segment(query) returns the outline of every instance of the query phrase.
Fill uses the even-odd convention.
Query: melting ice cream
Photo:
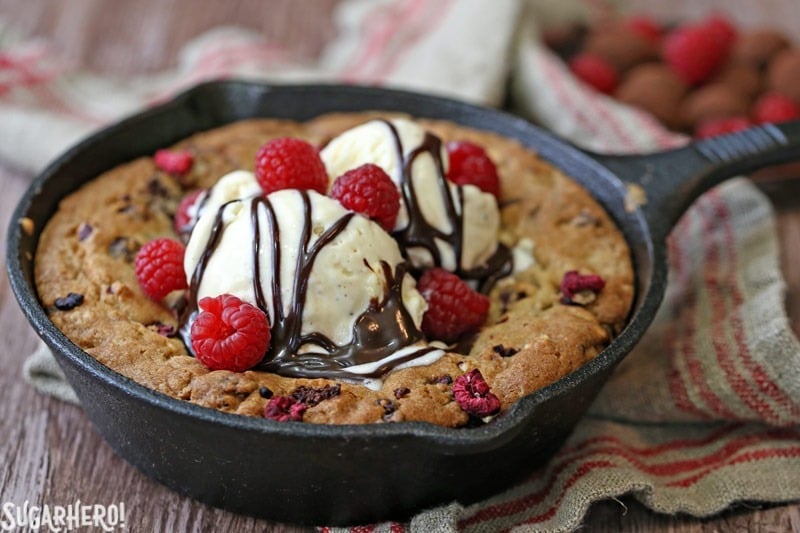
[[[366,382],[399,367],[430,364],[445,352],[427,343],[419,329],[427,305],[409,271],[439,266],[458,273],[461,277],[485,282],[509,273],[512,254],[498,242],[500,218],[495,197],[471,185],[458,186],[446,180],[447,155],[440,139],[410,120],[375,120],[347,131],[331,141],[320,153],[331,179],[368,162],[382,167],[401,191],[402,202],[397,222],[391,235],[369,219],[349,211],[333,199],[312,191],[282,190],[265,196],[251,171],[235,171],[223,177],[206,195],[186,249],[184,268],[190,283],[182,332],[187,342],[198,299],[228,293],[261,308],[268,316],[272,332],[271,347],[258,368],[289,376],[355,379]]]

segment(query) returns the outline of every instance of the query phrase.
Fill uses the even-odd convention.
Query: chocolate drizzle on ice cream
[[[347,168],[370,162],[381,166],[397,185],[402,195],[402,213],[392,234],[412,267],[421,270],[436,266],[452,271],[462,278],[478,282],[482,291],[487,291],[500,278],[510,274],[513,266],[511,251],[497,240],[499,224],[499,211],[493,196],[473,186],[457,186],[446,179],[445,153],[441,139],[415,123],[406,119],[388,120],[378,119],[347,131],[327,144],[321,154],[332,176],[337,175]],[[365,137],[369,137],[374,144],[365,148]]]
[[[352,341],[339,345],[319,330],[302,334],[303,311],[308,299],[308,283],[316,258],[321,250],[344,230],[355,215],[348,212],[328,228],[311,244],[311,204],[308,191],[301,191],[304,221],[301,242],[301,253],[297,253],[297,262],[292,281],[292,300],[286,313],[280,290],[280,253],[273,254],[272,303],[273,314],[271,318],[272,348],[259,368],[284,375],[303,377],[352,377],[352,373],[341,369],[386,359],[400,349],[422,340],[422,335],[402,301],[402,284],[406,271],[405,263],[399,263],[395,269],[383,260],[376,267],[363,260],[369,270],[381,269],[385,284],[382,299],[373,298],[365,311],[354,320]],[[279,251],[280,237],[279,223],[273,207],[267,197],[252,198],[251,216],[256,243],[262,242],[260,236],[261,227],[257,214],[261,205],[265,207],[275,249]],[[263,309],[267,308],[258,265],[259,254],[256,248],[254,255],[256,277],[254,283],[257,305]],[[420,355],[416,349],[403,358],[395,359],[375,371],[368,373],[364,377],[378,378],[395,366]],[[303,346],[314,346],[322,348],[321,352],[313,349],[298,353]]]
[[[456,185],[446,179],[447,155],[440,139],[410,120],[373,120],[343,133],[327,144],[320,153],[331,179],[367,162],[383,167],[398,188],[402,199],[397,223],[390,235],[375,223],[342,207],[336,200],[313,191],[281,190],[264,196],[252,173],[239,170],[223,177],[205,196],[187,247],[184,269],[190,279],[186,308],[182,314],[182,336],[191,351],[191,325],[198,312],[198,302],[202,297],[230,293],[263,309],[271,327],[271,346],[257,369],[292,377],[349,379],[365,383],[375,382],[397,367],[430,364],[445,353],[439,346],[427,343],[420,327],[427,305],[410,273],[440,266],[476,283],[484,292],[513,269],[511,251],[498,241],[500,219],[495,197],[472,185]]]
[[[211,260],[223,253],[220,244],[226,231],[243,231],[242,220],[247,219],[251,253],[242,255],[233,261],[248,263],[250,287],[238,286],[239,292],[268,314],[272,335],[271,347],[258,369],[294,377],[325,377],[363,381],[380,378],[392,369],[420,358],[438,358],[442,351],[424,342],[419,326],[424,306],[422,298],[413,288],[414,284],[395,242],[372,222],[340,207],[336,201],[310,191],[285,190],[266,196],[259,195],[223,202],[216,211],[207,238],[192,272],[182,333],[187,346],[191,345],[190,332],[204,280]],[[343,253],[351,254],[350,263],[335,268],[353,269],[360,266],[362,276],[372,276],[381,289],[371,292],[360,313],[338,308],[336,301],[318,301],[315,290],[329,283],[321,269],[331,268],[336,256]],[[355,250],[330,250],[341,244],[348,231],[379,231],[395,250],[380,250],[388,259],[376,259],[376,253],[366,253],[362,258],[354,258]],[[336,320],[341,326],[314,326],[314,319],[309,320],[309,308],[320,308],[331,316],[344,315]],[[288,204],[292,204],[293,221],[280,216]],[[317,261],[323,253],[332,252],[322,264]],[[321,224],[320,210],[324,212],[325,223]],[[292,258],[286,250],[297,250]],[[350,332],[340,331],[349,326]]]

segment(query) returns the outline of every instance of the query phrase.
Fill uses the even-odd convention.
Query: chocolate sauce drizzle
[[[511,251],[504,244],[499,244],[494,254],[483,264],[468,269],[464,268],[461,261],[464,243],[464,195],[462,187],[455,187],[458,203],[452,193],[445,175],[443,162],[441,157],[442,143],[438,137],[426,131],[422,143],[410,151],[407,157],[400,137],[395,127],[391,122],[381,119],[392,135],[398,160],[402,162],[400,169],[401,175],[397,177],[407,210],[409,219],[408,226],[392,233],[407,258],[407,248],[422,247],[429,252],[435,265],[442,266],[442,257],[437,240],[452,246],[456,263],[456,273],[462,278],[478,281],[481,292],[488,292],[497,280],[511,273],[513,267]],[[452,225],[451,232],[446,232],[430,224],[423,215],[412,174],[413,165],[416,159],[423,154],[431,155],[436,167],[438,192],[443,199],[446,214]],[[457,205],[461,206],[461,210],[457,209]]]
[[[355,319],[351,343],[338,345],[321,332],[302,333],[303,311],[307,302],[308,281],[316,259],[322,249],[346,229],[354,214],[349,212],[333,223],[312,243],[311,202],[307,191],[298,191],[302,199],[304,221],[293,279],[284,281],[292,284],[292,298],[287,310],[283,300],[281,274],[280,229],[273,205],[267,197],[250,198],[254,246],[252,251],[253,287],[257,306],[269,315],[267,303],[260,274],[260,249],[263,229],[259,213],[264,212],[273,245],[271,290],[273,315],[270,319],[272,337],[269,350],[257,368],[286,376],[343,378],[360,380],[380,377],[396,366],[431,352],[434,348],[420,347],[384,363],[371,372],[356,374],[347,371],[348,367],[382,360],[423,339],[402,299],[402,284],[408,269],[406,263],[400,263],[394,269],[382,260],[379,265],[364,264],[371,269],[380,268],[386,282],[382,299],[373,298],[367,310]],[[218,210],[208,242],[193,274],[188,293],[188,304],[181,331],[186,344],[190,346],[190,325],[197,312],[197,292],[207,265],[220,241],[224,229],[223,213],[229,201]]]
[[[269,310],[260,275],[260,249],[263,229],[259,212],[264,213],[273,246],[271,287],[273,316],[269,317],[272,336],[268,352],[256,368],[286,376],[312,378],[318,377],[363,380],[381,377],[398,366],[432,352],[438,348],[425,346],[410,349],[401,355],[386,361],[370,372],[356,374],[347,370],[352,366],[377,362],[388,358],[402,349],[425,340],[402,301],[402,285],[409,268],[409,262],[402,262],[394,268],[383,260],[377,265],[364,264],[371,269],[380,268],[385,282],[382,298],[373,298],[368,308],[354,322],[352,339],[348,344],[338,345],[321,332],[302,333],[302,322],[311,271],[321,250],[346,229],[354,214],[349,212],[332,224],[312,244],[311,201],[307,191],[298,191],[302,198],[304,223],[293,278],[285,281],[292,284],[292,298],[287,311],[283,301],[281,276],[280,229],[274,207],[267,197],[252,197],[251,204],[253,290],[257,306],[269,316]],[[422,143],[405,156],[402,142],[393,124],[382,120],[392,133],[402,173],[398,180],[409,217],[408,226],[393,233],[408,261],[407,248],[421,247],[427,250],[438,267],[443,261],[437,241],[450,245],[454,253],[457,274],[463,278],[478,281],[480,290],[487,292],[497,280],[509,274],[513,267],[511,251],[500,243],[497,250],[484,264],[468,269],[462,267],[464,204],[463,188],[456,187],[458,205],[446,180],[441,154],[441,139],[427,132]],[[447,233],[431,225],[423,216],[411,171],[416,158],[427,153],[432,157],[437,169],[437,184],[453,229]],[[234,200],[219,207],[207,244],[193,273],[182,318],[181,335],[191,352],[190,329],[197,312],[197,295],[207,264],[217,248],[224,230],[223,212],[230,203],[244,200]]]

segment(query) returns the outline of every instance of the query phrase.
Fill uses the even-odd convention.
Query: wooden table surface
[[[280,526],[215,509],[178,495],[141,474],[113,453],[79,408],[40,394],[20,379],[24,358],[37,346],[37,338],[16,304],[5,275],[0,278],[0,343],[3,347],[0,379],[0,503],[68,505],[78,501],[93,504],[125,503],[127,527],[133,531],[301,531],[294,526]],[[331,13],[337,0],[286,0],[274,1],[154,0],[132,1],[78,0],[57,3],[45,0],[0,0],[0,17],[24,35],[48,38],[74,64],[113,75],[143,73],[170,66],[180,45],[193,36],[222,22],[248,27],[284,42],[301,56],[312,57],[334,33]],[[586,517],[584,531],[800,531],[800,505],[743,504],[711,519],[654,514],[631,498],[594,504]],[[758,185],[774,203],[782,252],[781,263],[788,286],[787,309],[794,332],[800,333],[800,220],[800,180],[794,180],[796,168],[781,173],[787,179],[757,178]],[[5,226],[16,203],[31,179],[0,165],[2,235],[0,239],[5,250]]]

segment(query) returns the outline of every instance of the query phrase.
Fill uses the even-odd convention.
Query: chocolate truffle
[[[571,57],[579,52],[587,31],[586,27],[575,25],[558,25],[560,26],[549,27],[544,29],[542,35],[542,40],[546,46],[554,51],[563,58]]]
[[[584,51],[598,55],[606,59],[615,66],[618,72],[624,72],[640,63],[658,58],[658,51],[656,45],[651,41],[638,34],[621,24],[614,24],[613,26],[595,30],[588,35],[584,44]]]
[[[717,83],[712,83],[697,89],[687,96],[681,107],[681,115],[685,124],[694,127],[708,120],[747,115],[751,103],[749,98],[739,90],[729,84]]]
[[[764,28],[749,31],[741,34],[734,44],[731,53],[731,59],[736,62],[739,62],[751,65],[758,69],[764,69],[776,54],[790,46],[788,39],[781,33],[775,30]]]
[[[627,104],[639,107],[655,116],[658,120],[673,129],[681,129],[679,110],[681,100],[688,90],[688,86],[668,67],[661,63],[652,62],[639,65],[631,69],[623,79],[615,95],[617,99]]]
[[[767,74],[767,84],[769,88],[790,97],[800,103],[800,49],[785,49],[777,54],[769,64]]]
[[[750,63],[740,62],[731,60],[726,63],[719,72],[711,81],[714,82],[729,85],[737,89],[750,98],[754,98],[763,90],[763,81],[762,76],[758,68]]]

